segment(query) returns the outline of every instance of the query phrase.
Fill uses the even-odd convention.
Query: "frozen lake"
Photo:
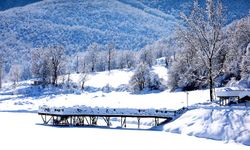
[[[24,150],[38,149],[107,149],[111,150],[116,149],[165,149],[171,148],[172,149],[205,149],[209,147],[209,149],[213,148],[217,149],[240,150],[249,149],[249,147],[232,143],[225,143],[221,141],[216,141],[207,139],[203,139],[190,136],[159,131],[148,130],[126,129],[117,128],[113,129],[101,127],[56,127],[39,125],[41,122],[41,118],[35,113],[18,113],[0,112],[0,116],[1,120],[0,129],[1,134],[0,139],[1,143],[0,147],[5,150],[12,149],[26,149]]]

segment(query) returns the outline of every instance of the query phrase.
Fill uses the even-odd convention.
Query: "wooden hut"
[[[250,101],[250,90],[231,90],[229,91],[218,91],[217,90],[216,95],[219,99],[220,106],[221,105],[228,105],[233,104],[244,103],[248,101]]]

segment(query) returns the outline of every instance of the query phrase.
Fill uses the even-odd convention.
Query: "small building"
[[[43,83],[44,82],[40,79],[36,78],[31,80],[33,86],[34,85],[42,85]]]
[[[217,90],[216,95],[219,99],[220,106],[221,105],[228,105],[233,104],[244,103],[250,101],[250,90],[231,90],[227,91],[228,90],[224,91],[218,91]]]

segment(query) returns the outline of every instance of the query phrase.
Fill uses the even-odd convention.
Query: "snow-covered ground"
[[[16,111],[23,110],[32,111],[36,111],[40,105],[61,106],[65,106],[84,105],[93,107],[98,106],[98,107],[131,108],[153,108],[158,109],[162,108],[171,109],[179,109],[187,105],[187,93],[185,92],[172,93],[166,90],[162,92],[156,91],[149,93],[147,92],[139,94],[132,94],[127,91],[116,91],[106,92],[103,88],[108,85],[112,88],[117,88],[123,85],[127,87],[129,80],[133,73],[132,71],[124,70],[114,70],[110,72],[102,72],[94,73],[89,75],[85,85],[88,91],[73,90],[69,90],[69,92],[65,92],[65,90],[59,90],[52,87],[45,90],[41,88],[37,87],[31,87],[29,82],[25,82],[23,83],[15,89],[9,89],[5,88],[4,90],[0,91],[0,110]],[[208,93],[206,90],[189,92],[188,98],[190,99],[189,104],[193,104],[200,103],[206,101],[209,97]],[[167,69],[162,66],[155,66],[153,69],[159,76],[165,80],[167,80]],[[79,74],[74,74],[70,76],[71,80],[75,83],[79,83]],[[197,94],[202,94],[202,98],[198,97],[197,98]]]
[[[163,130],[170,132],[176,133],[180,133],[194,136],[217,140],[220,140],[228,142],[232,141],[245,144],[250,146],[250,109],[248,108],[243,109],[237,108],[232,109],[232,108],[215,109],[203,108],[198,109],[190,110],[173,122],[163,126]]]
[[[11,113],[1,112],[0,115],[1,120],[0,129],[1,134],[0,138],[1,144],[1,149],[10,150],[16,150],[50,149],[107,149],[111,150],[116,149],[193,149],[191,150],[200,149],[216,149],[239,150],[247,150],[249,147],[232,143],[226,143],[219,141],[197,138],[189,136],[158,131],[138,130],[130,130],[117,128],[115,129],[111,129],[103,127],[72,127],[68,128],[60,127],[55,127],[39,125],[40,119],[36,113]]]
[[[116,149],[120,146],[135,149],[135,148],[146,149],[157,147],[163,148],[170,147],[174,149],[186,148],[199,149],[208,146],[217,149],[221,147],[228,149],[247,149],[246,145],[250,145],[250,114],[249,107],[242,106],[238,107],[221,107],[216,104],[209,103],[209,94],[208,90],[200,90],[188,92],[175,92],[163,91],[143,92],[139,94],[133,94],[128,91],[115,90],[122,86],[126,87],[133,72],[130,70],[114,70],[110,72],[101,72],[90,74],[85,85],[87,88],[85,92],[77,89],[69,89],[49,87],[44,89],[38,86],[31,86],[31,81],[22,81],[14,90],[9,83],[4,85],[4,87],[0,92],[0,117],[1,121],[0,128],[1,137],[0,135],[1,147],[9,149],[35,149],[41,146],[45,148],[49,145],[48,148],[75,148],[90,147],[94,146],[94,149],[107,148],[112,149]],[[175,110],[187,106],[187,97],[190,110],[179,118],[168,124],[157,127],[151,129],[152,120],[141,119],[142,128],[151,131],[139,130],[132,130],[120,129],[120,125],[119,118],[113,118],[111,129],[104,127],[95,128],[91,127],[84,127],[78,128],[74,127],[66,128],[53,127],[40,125],[43,121],[36,113],[40,105],[46,105],[59,107],[62,106],[71,107],[77,105],[84,105],[88,107],[123,108],[127,108],[148,109],[146,108]],[[165,80],[167,80],[167,69],[158,65],[153,68],[156,73]],[[130,119],[128,122],[128,128],[137,128],[136,120]],[[75,74],[70,76],[71,80],[78,85],[79,75]],[[111,93],[102,89],[108,85],[114,89]],[[203,137],[202,139],[185,135],[185,134],[199,137]],[[209,140],[207,139],[214,139],[220,141]],[[16,144],[11,144],[14,140]]]
[[[49,95],[41,95],[32,97],[25,95],[20,94],[18,95],[12,95],[12,91],[10,95],[3,95],[3,93],[0,93],[1,96],[0,101],[0,110],[23,110],[36,111],[40,105],[61,106],[65,106],[84,105],[93,107],[97,106],[101,107],[134,108],[153,108],[157,109],[161,108],[172,109],[179,109],[187,105],[187,92],[181,92],[173,93],[166,91],[153,93],[143,94],[132,94],[129,92],[113,92],[107,93],[100,91],[96,92],[86,92],[74,94],[74,93],[67,94],[61,93],[56,93]],[[189,105],[198,103],[207,102],[209,95],[207,90],[202,90],[196,91],[189,92],[188,97],[188,101]]]

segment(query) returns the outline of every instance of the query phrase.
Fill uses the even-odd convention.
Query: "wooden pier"
[[[38,115],[40,115],[44,124],[46,125],[61,126],[97,126],[100,119],[104,120],[107,126],[111,126],[111,118],[120,118],[120,121],[121,127],[127,127],[127,118],[136,118],[138,127],[139,129],[141,124],[141,119],[148,118],[152,118],[150,119],[154,120],[153,126],[157,126],[161,124],[163,122],[167,122],[172,120],[173,118],[177,117],[187,110],[184,108],[174,111],[169,111],[165,109],[123,109],[115,108],[117,109],[111,108],[100,108],[94,107],[96,108],[85,107],[59,108],[43,106],[39,108]],[[160,120],[163,120],[161,123]]]

